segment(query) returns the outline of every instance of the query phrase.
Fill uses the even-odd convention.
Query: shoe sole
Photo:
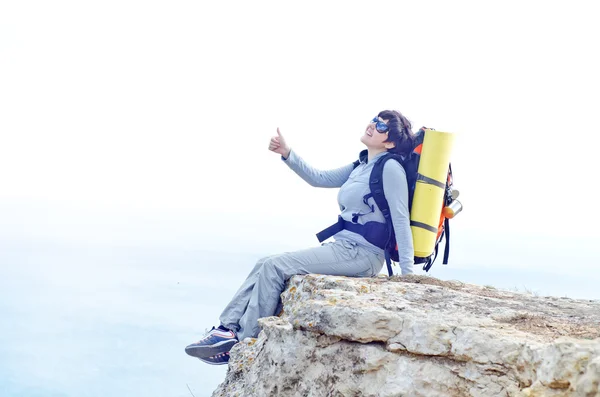
[[[219,343],[207,346],[198,346],[186,347],[185,351],[189,355],[198,358],[203,359],[207,358],[223,353],[230,351],[231,349],[238,341],[233,339],[219,342]]]
[[[207,364],[212,365],[227,365],[228,363],[228,361],[224,362],[220,362],[218,363],[209,361],[198,357],[199,360]]]

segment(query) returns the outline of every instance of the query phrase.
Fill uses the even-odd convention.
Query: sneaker
[[[220,365],[227,364],[229,360],[230,356],[230,352],[226,352],[224,353],[218,354],[214,356],[206,358],[202,358],[198,357],[200,361],[212,365]]]
[[[233,346],[239,342],[234,332],[229,330],[225,331],[219,328],[213,327],[204,338],[197,342],[189,345],[185,349],[186,353],[191,356],[204,359],[218,355],[230,351]]]

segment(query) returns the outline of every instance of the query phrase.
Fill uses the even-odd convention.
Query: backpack
[[[450,163],[449,166],[445,186],[418,173],[420,159],[426,128],[422,127],[415,135],[415,141],[411,153],[404,159],[398,155],[391,153],[378,159],[372,170],[369,183],[373,198],[385,217],[389,238],[384,249],[389,276],[393,274],[390,261],[398,261],[398,247],[396,242],[388,203],[383,193],[383,168],[386,161],[393,159],[401,164],[405,171],[408,185],[409,207],[409,212],[412,211],[413,198],[416,185],[418,180],[437,185],[444,188],[444,196],[437,230],[428,225],[421,224],[411,219],[411,227],[422,227],[437,233],[434,250],[428,256],[414,256],[414,264],[423,264],[423,270],[429,271],[437,257],[440,243],[445,238],[445,244],[443,264],[448,264],[450,246],[449,242],[450,236],[449,218],[453,217],[453,213],[444,210],[456,199],[458,191],[453,190],[453,177]]]
[[[351,222],[346,221],[339,216],[337,222],[317,234],[317,238],[321,242],[343,229],[350,230],[363,236],[366,240],[384,250],[389,277],[393,275],[391,261],[399,261],[398,249],[388,204],[384,194],[383,185],[383,169],[386,161],[394,159],[399,162],[405,171],[408,187],[409,204],[408,208],[411,215],[410,223],[414,238],[416,229],[424,229],[436,234],[435,241],[432,251],[425,254],[414,255],[414,264],[423,264],[423,270],[429,271],[437,257],[440,243],[445,238],[445,244],[443,264],[448,264],[450,246],[449,242],[450,234],[449,219],[462,210],[462,205],[457,201],[458,191],[453,189],[453,179],[451,166],[448,162],[448,170],[445,183],[433,179],[418,173],[426,130],[433,130],[422,127],[415,135],[413,149],[405,159],[398,154],[390,153],[380,157],[375,163],[369,178],[370,193],[365,196],[363,200],[366,204],[368,198],[372,197],[385,218],[385,224],[371,221],[364,224],[358,224],[355,219]],[[412,209],[415,190],[418,182],[433,185],[444,190],[438,225],[434,226],[413,220],[413,214]],[[367,162],[367,150],[363,150],[359,155],[359,159],[353,163],[355,169],[362,162]]]

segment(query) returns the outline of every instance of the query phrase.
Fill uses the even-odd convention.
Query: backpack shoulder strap
[[[391,221],[389,206],[385,198],[383,186],[383,169],[386,161],[393,159],[397,161],[403,166],[402,158],[398,155],[390,153],[383,156],[377,160],[370,175],[369,185],[371,193],[378,207],[381,211],[386,219],[386,223]]]
[[[398,260],[397,253],[395,250],[396,245],[394,231],[389,206],[384,194],[383,181],[383,169],[386,161],[393,159],[397,161],[402,165],[402,157],[390,153],[383,156],[376,161],[370,175],[369,184],[371,194],[377,206],[384,216],[388,235],[384,250],[388,273],[390,277],[394,274],[391,267],[391,260]]]

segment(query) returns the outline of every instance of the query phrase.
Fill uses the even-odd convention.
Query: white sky
[[[359,139],[368,120],[384,108],[400,109],[413,123],[414,129],[424,125],[458,134],[453,155],[455,178],[465,209],[454,222],[455,236],[509,236],[520,239],[571,236],[598,239],[598,114],[600,92],[597,7],[593,1],[412,2],[388,1],[219,2],[122,0],[97,2],[67,1],[5,1],[0,4],[0,210],[6,235],[22,227],[24,235],[65,235],[90,239],[93,233],[78,230],[85,225],[118,238],[194,239],[204,232],[216,238],[231,235],[253,244],[271,242],[275,246],[316,244],[314,233],[337,219],[336,191],[313,189],[292,174],[266,146],[279,125],[291,146],[315,167],[336,167],[353,161],[362,148]],[[469,251],[468,241],[462,243],[463,257]]]

